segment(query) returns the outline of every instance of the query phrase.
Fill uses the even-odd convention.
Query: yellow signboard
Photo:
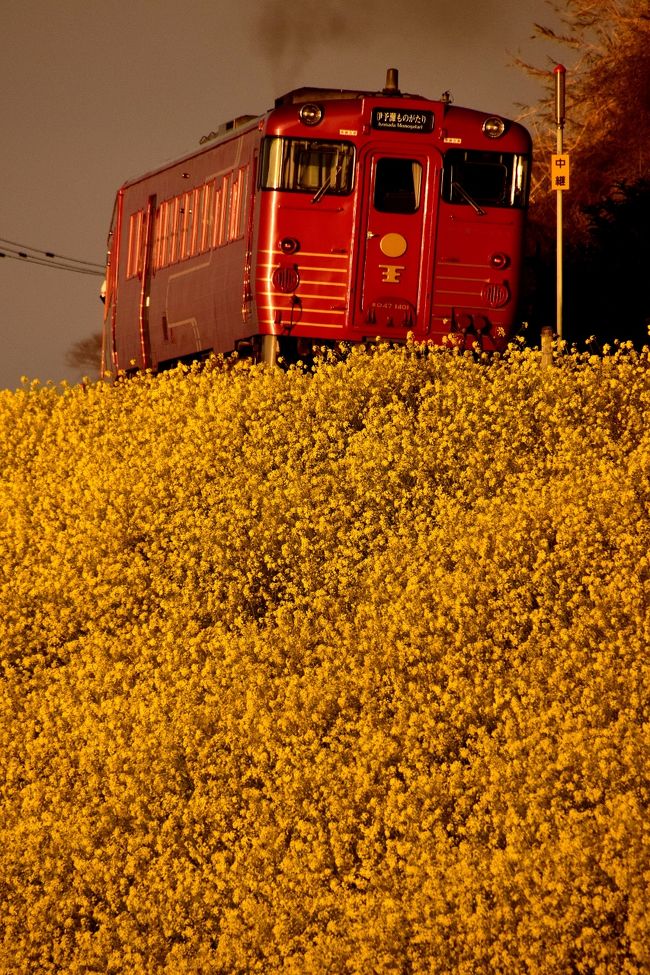
[[[561,191],[570,189],[570,171],[569,154],[552,154],[552,189]]]

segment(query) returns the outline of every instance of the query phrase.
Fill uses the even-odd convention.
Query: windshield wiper
[[[474,200],[461,184],[457,181],[452,181],[451,185],[452,191],[456,189],[463,198],[475,211],[480,216],[486,215],[486,211],[482,209],[478,203]]]
[[[318,203],[322,198],[326,192],[329,188],[332,182],[332,177],[330,173],[318,189],[316,193],[312,198],[311,203]]]
[[[339,177],[343,168],[343,164],[341,161],[335,169],[333,173],[331,171],[318,189],[311,201],[311,203],[318,203],[331,186]]]

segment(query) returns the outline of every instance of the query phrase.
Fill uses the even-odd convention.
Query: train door
[[[139,303],[139,324],[140,356],[143,368],[150,368],[152,364],[151,359],[151,346],[149,324],[149,313],[152,267],[153,227],[156,210],[156,196],[152,195],[148,199],[143,231],[145,236],[142,245],[143,256],[142,261],[141,284]]]
[[[369,337],[379,334],[401,340],[411,331],[420,339],[428,333],[430,318],[430,283],[432,279],[434,229],[436,224],[439,176],[442,159],[435,149],[412,143],[398,147],[379,145],[370,147],[361,161],[361,190],[363,202],[361,209],[360,241],[354,325]]]
[[[112,284],[107,302],[110,306],[112,333],[112,356],[114,368],[121,370],[145,369],[151,366],[151,349],[149,323],[152,264],[153,221],[156,208],[156,196],[149,196],[145,205],[138,206],[139,200],[132,202],[130,196],[121,193],[118,199],[118,215],[112,239],[110,260],[111,266],[109,278]]]

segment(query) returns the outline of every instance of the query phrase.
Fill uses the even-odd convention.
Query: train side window
[[[161,229],[160,252],[160,267],[166,267],[170,262],[170,246],[172,211],[172,201],[168,200],[163,203],[161,207]]]
[[[191,244],[193,221],[194,217],[193,208],[193,194],[191,191],[183,194],[181,198],[181,202],[179,214],[179,258],[183,260],[187,259],[191,253]]]
[[[169,241],[171,229],[170,225],[171,221],[171,201],[165,201],[160,205],[156,219],[155,243],[154,248],[154,270],[167,266],[169,262]]]
[[[233,180],[231,190],[231,201],[229,218],[228,233],[227,237],[228,241],[233,241],[242,236],[242,214],[244,199],[243,195],[245,186],[246,167],[242,167],[238,171],[236,176]]]
[[[193,190],[192,197],[192,209],[193,213],[192,222],[190,246],[190,256],[197,256],[200,252],[200,242],[202,219],[202,210],[204,198],[203,187],[198,187]]]
[[[181,214],[181,196],[176,196],[170,202],[170,208],[168,216],[168,240],[167,263],[172,264],[176,263],[179,258],[179,241]]]
[[[422,177],[422,165],[414,160],[388,157],[378,159],[375,174],[374,203],[375,209],[381,212],[398,213],[407,214],[416,212],[420,204]]]
[[[163,240],[164,228],[163,217],[166,205],[163,201],[157,209],[154,218],[153,254],[152,264],[154,272],[158,270],[163,266],[162,260]]]
[[[212,234],[214,223],[214,201],[216,182],[213,178],[203,186],[203,191],[204,199],[202,211],[203,215],[202,221],[200,249],[202,254],[211,248],[212,242]]]
[[[220,189],[216,191],[215,198],[215,208],[213,240],[213,246],[218,247],[226,243],[227,239],[228,217],[230,200],[231,176],[227,175],[223,177]]]
[[[238,218],[235,235],[238,239],[244,235],[245,217],[248,192],[249,178],[249,166],[248,164],[240,168],[238,180],[239,182],[239,201]]]
[[[127,268],[127,278],[135,277],[142,274],[144,259],[144,250],[146,235],[146,215],[144,209],[131,215],[129,223],[129,234]]]

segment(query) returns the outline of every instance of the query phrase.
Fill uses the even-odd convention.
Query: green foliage
[[[537,352],[513,350],[488,362],[438,349],[425,356],[410,346],[321,363],[314,374],[250,366],[173,372],[116,384],[58,389],[34,385],[0,395],[3,465],[0,481],[0,648],[3,672],[0,703],[2,937],[0,972],[58,973],[434,973],[639,973],[650,969],[649,820],[650,355],[624,348],[603,357],[567,355],[543,372]]]

